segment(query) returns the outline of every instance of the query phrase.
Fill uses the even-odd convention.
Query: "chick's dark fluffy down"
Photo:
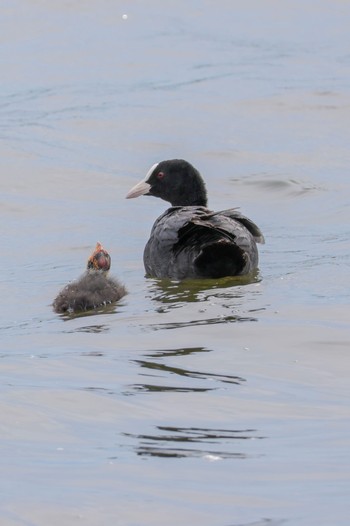
[[[53,308],[57,313],[85,311],[103,306],[117,301],[123,297],[127,292],[124,286],[115,279],[106,276],[105,273],[93,272],[86,272],[81,278],[69,284],[58,294],[53,303]]]

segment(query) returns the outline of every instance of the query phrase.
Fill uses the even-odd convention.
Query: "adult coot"
[[[55,299],[53,303],[53,308],[57,313],[85,311],[103,306],[115,302],[124,296],[127,292],[124,286],[108,275],[111,264],[111,257],[99,242],[96,247],[88,260],[87,269],[83,275],[77,280],[65,286]]]
[[[258,252],[256,243],[264,243],[264,238],[259,228],[249,219],[235,209],[213,212],[207,208],[207,194],[204,182],[199,172],[186,160],[174,159],[160,162],[152,166],[144,179],[131,189],[126,197],[133,198],[142,195],[150,195],[159,197],[171,203],[171,207],[155,221],[144,251],[144,263],[147,276],[151,277],[179,279],[190,278],[218,278],[226,276],[236,276],[249,274],[258,267]]]

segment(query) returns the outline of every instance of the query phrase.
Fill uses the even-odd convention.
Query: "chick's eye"
[[[165,175],[164,172],[159,172],[158,171],[157,176],[158,179],[162,179],[164,176]]]

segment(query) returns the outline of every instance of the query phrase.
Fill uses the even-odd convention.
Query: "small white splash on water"
[[[203,458],[206,460],[211,461],[209,462],[219,461],[217,460],[221,460],[223,459],[219,456],[210,454],[205,454]]]
[[[128,15],[127,14],[123,14],[122,17],[123,20],[127,20],[128,19]]]

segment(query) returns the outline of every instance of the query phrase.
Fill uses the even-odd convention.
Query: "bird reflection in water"
[[[68,333],[105,333],[110,331],[110,327],[109,326],[104,324],[100,324],[100,325],[95,324],[93,325],[89,325],[77,327],[76,328],[65,331],[63,332]]]
[[[156,432],[153,434],[139,434],[123,433],[123,435],[137,440],[139,444],[135,449],[138,456],[146,456],[184,458],[196,457],[212,461],[226,459],[239,459],[250,458],[253,456],[246,453],[238,452],[236,448],[238,441],[243,441],[261,439],[266,438],[259,435],[256,429],[223,429],[192,427],[160,426],[156,426]],[[235,445],[234,452],[230,450],[233,443]]]
[[[223,387],[223,384],[240,385],[246,380],[238,375],[223,374],[197,370],[167,364],[163,361],[169,358],[201,352],[211,352],[207,349],[202,347],[194,348],[155,351],[148,355],[144,355],[143,359],[134,360],[141,368],[140,376],[147,377],[148,382],[136,383],[131,386],[132,392],[143,392],[147,393],[156,392],[204,392],[216,390]]]
[[[258,269],[249,275],[233,277],[228,277],[217,279],[190,279],[179,281],[164,279],[151,279],[152,284],[150,288],[151,293],[150,297],[152,300],[161,302],[167,304],[167,303],[182,302],[196,302],[205,300],[209,297],[221,297],[242,298],[245,290],[240,288],[247,285],[259,283],[261,279]],[[224,292],[225,289],[231,289]]]
[[[251,276],[222,278],[214,280],[186,280],[182,281],[152,280],[149,297],[157,304],[155,311],[161,314],[171,313],[176,309],[184,311],[176,318],[162,318],[162,322],[152,324],[152,330],[172,329],[214,324],[257,321],[256,296],[261,294],[258,286],[260,279],[256,272],[253,281]],[[254,310],[250,311],[248,307],[254,299]],[[190,307],[193,302],[199,307],[195,310]],[[264,306],[259,310],[265,310]]]
[[[127,437],[133,439],[137,442],[134,448],[138,456],[172,457],[177,458],[196,457],[211,461],[226,459],[240,459],[252,456],[245,447],[237,451],[237,441],[246,441],[250,439],[262,439],[255,428],[234,429],[223,426],[215,428],[193,426],[159,425],[154,427],[155,431],[150,433],[121,433]],[[184,367],[177,365],[193,354],[213,352],[209,349],[204,347],[185,348],[154,350],[142,354],[142,359],[133,360],[140,368],[139,376],[147,378],[146,382],[131,385],[131,391],[126,394],[142,394],[150,396],[154,393],[160,396],[162,392],[168,393],[179,392],[201,393],[218,389],[233,390],[247,381],[241,376],[222,372],[216,372]],[[176,365],[168,362],[177,361]]]

